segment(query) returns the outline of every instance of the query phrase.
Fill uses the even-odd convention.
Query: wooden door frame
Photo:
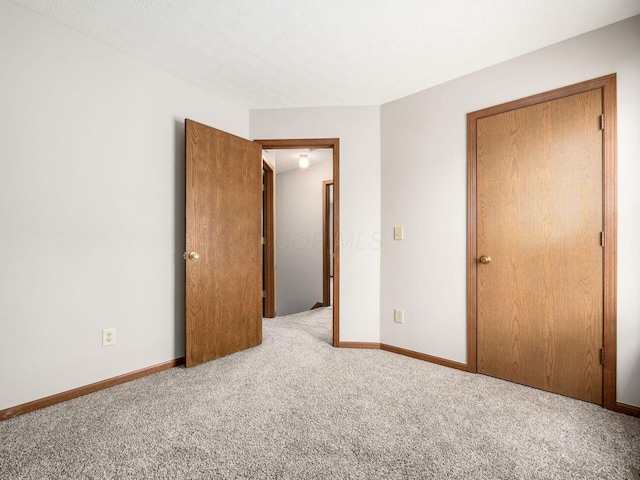
[[[333,180],[323,181],[322,190],[322,214],[323,236],[323,275],[322,279],[323,285],[323,306],[331,306],[330,293],[330,243],[329,234],[330,204],[331,204],[330,199],[329,187],[333,185]]]
[[[617,112],[616,75],[612,74],[587,81],[469,113],[467,117],[467,250],[467,336],[468,372],[477,373],[477,174],[477,123],[479,119],[509,111],[522,108],[601,88],[605,126],[603,134],[603,226],[605,234],[603,282],[603,344],[606,354],[606,360],[603,367],[603,405],[605,409],[619,410],[623,408],[616,400],[617,342]]]
[[[264,282],[264,308],[263,315],[266,319],[275,317],[275,252],[274,245],[275,241],[274,236],[274,170],[263,158],[263,183],[264,187],[263,196],[263,212],[264,260],[263,268]]]
[[[333,261],[334,271],[333,305],[332,340],[332,345],[338,348],[340,340],[339,301],[340,293],[340,277],[339,220],[339,200],[340,196],[339,179],[339,138],[323,138],[321,139],[271,139],[253,140],[257,143],[261,144],[263,149],[287,149],[310,148],[331,148],[333,153],[333,172],[334,194],[333,221],[334,233],[333,237],[334,257]]]

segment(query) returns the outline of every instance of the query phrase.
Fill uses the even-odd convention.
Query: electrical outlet
[[[397,227],[394,227],[394,240],[403,240],[403,227],[401,226]]]
[[[107,329],[103,329],[102,334],[102,346],[104,347],[114,345],[116,344],[116,329],[114,328],[109,328]]]
[[[400,309],[394,309],[394,322],[397,323],[403,324],[404,322],[404,310]]]

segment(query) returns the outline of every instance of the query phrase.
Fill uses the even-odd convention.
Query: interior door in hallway
[[[261,146],[256,143],[187,119],[185,123],[186,143],[186,366],[191,366],[260,344],[262,340],[262,262],[261,241],[262,169]]]
[[[603,227],[603,137],[600,122],[602,111],[601,89],[593,90],[482,118],[477,121],[477,371],[493,376],[602,405],[602,370],[600,351],[603,346],[603,249],[600,241]]]

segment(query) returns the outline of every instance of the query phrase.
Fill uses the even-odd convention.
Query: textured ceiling
[[[466,74],[640,13],[640,0],[143,0],[13,0],[18,3],[247,108],[268,108],[382,104]]]

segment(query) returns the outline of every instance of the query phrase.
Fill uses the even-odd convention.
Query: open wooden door
[[[261,234],[262,184],[261,145],[187,119],[185,123],[186,143],[186,367],[191,366],[258,345],[262,342],[262,267]]]

